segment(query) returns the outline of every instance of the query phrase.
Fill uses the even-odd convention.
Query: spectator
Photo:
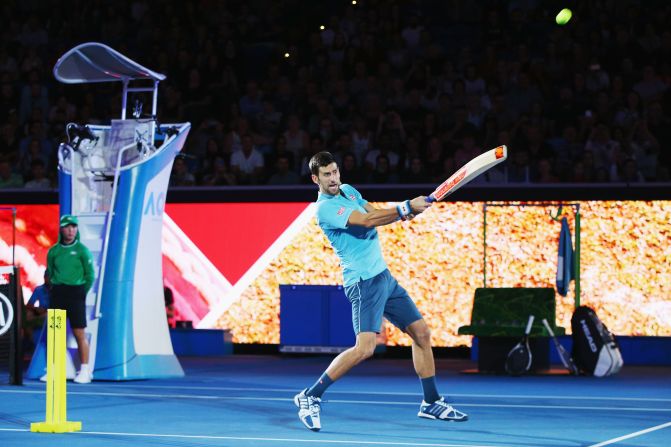
[[[20,146],[16,128],[9,122],[7,122],[0,127],[0,157],[15,161],[19,160],[19,148]]]
[[[533,103],[538,102],[542,102],[543,98],[539,89],[530,79],[528,73],[524,72],[520,72],[517,81],[508,92],[506,98],[506,102],[509,108],[518,116],[529,112]]]
[[[292,185],[301,183],[301,180],[298,174],[290,169],[290,161],[287,155],[281,155],[277,157],[275,164],[275,172],[270,177],[267,183],[270,185]]]
[[[552,164],[550,160],[546,158],[543,158],[537,161],[532,177],[535,183],[557,183],[559,178],[555,175]]]
[[[638,93],[644,103],[648,103],[657,100],[661,99],[661,96],[667,88],[667,86],[657,75],[653,66],[651,65],[646,65],[643,70],[643,74],[642,79],[632,89],[637,93]]]
[[[45,170],[48,165],[48,159],[45,155],[40,144],[40,139],[34,138],[29,142],[26,153],[21,153],[18,163],[18,167],[19,171],[24,178],[30,177],[34,161],[38,160],[42,161],[42,165]]]
[[[262,95],[259,89],[256,81],[251,80],[247,82],[246,86],[245,95],[241,97],[239,102],[240,112],[243,116],[251,120],[255,119],[257,115],[263,111],[262,99]]]
[[[257,184],[262,177],[264,168],[264,160],[262,155],[255,148],[251,134],[242,135],[242,148],[234,152],[231,156],[231,168],[236,177],[238,183],[244,185]]]
[[[619,156],[620,148],[617,142],[611,139],[609,129],[604,123],[599,123],[593,128],[590,136],[585,146],[585,150],[592,153],[594,158],[594,163],[596,168],[603,167],[607,167]]]
[[[34,140],[38,140],[42,156],[48,159],[48,158],[52,152],[53,144],[47,137],[44,130],[44,123],[38,120],[30,122],[29,129],[26,136],[21,139],[19,145],[19,157],[25,157],[30,151],[29,147],[33,142]]]
[[[229,186],[237,184],[236,176],[230,171],[225,160],[220,157],[214,159],[210,172],[205,173],[202,184],[209,186]]]
[[[212,137],[207,140],[205,151],[205,155],[201,158],[198,173],[198,178],[200,179],[204,178],[205,175],[210,174],[214,171],[214,167],[215,163],[218,159],[225,159],[223,151],[222,151],[216,138]]]
[[[422,159],[418,156],[413,156],[409,161],[409,167],[404,170],[401,176],[401,182],[411,184],[416,184],[427,183],[428,179],[427,175],[424,169],[424,165]]]
[[[19,111],[19,118],[21,123],[25,123],[32,114],[35,109],[39,109],[45,117],[49,110],[48,90],[45,85],[42,84],[37,70],[32,70],[28,77],[28,83],[22,88]]]
[[[638,165],[635,159],[629,158],[625,160],[621,170],[618,170],[616,181],[619,181],[627,183],[638,183],[645,182],[645,178],[638,168]]]
[[[195,186],[195,178],[193,174],[189,170],[188,166],[186,162],[182,156],[177,156],[174,161],[171,174],[169,182],[169,186]]]
[[[269,154],[272,150],[275,137],[279,134],[282,117],[282,113],[276,110],[274,104],[271,100],[264,98],[262,102],[262,110],[257,115],[255,119],[255,127],[257,134],[257,147],[263,155]]]
[[[636,161],[637,167],[646,181],[654,181],[657,173],[658,159],[660,148],[659,142],[651,133],[647,125],[647,121],[642,119],[636,122],[632,130],[629,142],[631,149],[631,157]]]
[[[46,189],[51,188],[51,182],[46,176],[46,169],[44,161],[40,159],[36,159],[31,162],[31,169],[30,180],[24,184],[24,188],[29,189]]]
[[[374,171],[378,163],[378,157],[383,154],[386,158],[391,172],[396,172],[399,162],[400,157],[396,152],[391,149],[391,137],[385,133],[378,136],[376,147],[368,152],[365,157],[364,166],[367,171],[370,172]]]
[[[120,8],[129,10],[137,27],[125,27],[120,16],[96,5],[73,10],[70,20],[96,26],[98,18],[105,18],[97,32],[122,53],[135,42],[132,58],[169,76],[161,85],[158,116],[162,122],[192,122],[193,130],[186,145],[200,182],[215,170],[211,163],[221,155],[226,161],[242,147],[242,135],[250,134],[268,166],[275,166],[277,155],[276,138],[283,135],[297,173],[299,160],[311,154],[310,135],[319,134],[325,148],[335,150],[339,159],[350,149],[361,164],[382,133],[391,137],[390,151],[399,156],[403,174],[417,154],[409,151],[406,133],[416,135],[424,148],[431,137],[438,136],[445,145],[438,165],[425,160],[425,169],[442,176],[443,162],[461,145],[461,134],[468,130],[486,147],[497,145],[496,134],[504,130],[513,136],[512,150],[526,144],[530,166],[538,166],[541,159],[548,159],[561,181],[571,181],[573,163],[583,155],[573,145],[585,148],[599,122],[620,149],[605,157],[599,153],[590,178],[610,172],[612,163],[621,171],[626,157],[634,157],[645,179],[664,178],[671,166],[669,111],[669,33],[648,17],[639,6],[622,8],[614,2],[598,7],[598,18],[588,5],[580,15],[595,27],[555,27],[546,34],[531,25],[533,19],[554,13],[548,3],[516,3],[486,11],[478,2],[450,9],[447,23],[440,14],[421,16],[426,4],[392,6],[384,13],[376,6],[346,6],[340,11],[324,5],[328,24],[323,32],[308,30],[310,20],[291,25],[289,41],[298,41],[297,36],[308,36],[303,44],[288,47],[289,57],[280,61],[265,57],[261,48],[279,48],[281,21],[274,4],[262,22],[253,10],[267,2],[235,8],[227,3],[210,10],[200,5],[164,10],[166,23],[179,23],[161,38],[177,54],[172,64],[168,52],[151,44],[160,31],[149,18],[145,2],[129,4],[122,0]],[[32,139],[39,139],[49,178],[55,171],[55,152],[67,122],[102,123],[118,113],[119,93],[106,84],[91,84],[73,90],[50,82],[51,59],[62,52],[45,28],[52,25],[43,7],[7,18],[9,34],[15,35],[14,44],[0,45],[0,157],[8,158],[14,170],[28,176],[32,160],[26,157]],[[636,122],[646,118],[650,133],[660,145],[656,161],[651,152],[641,160],[641,151],[628,142]],[[445,46],[442,40],[449,34],[451,42],[474,42],[471,27],[463,24],[481,16],[486,30],[476,35],[477,46]],[[528,125],[539,127],[541,144],[529,145],[525,133]],[[207,155],[208,139],[220,141],[223,154]],[[384,110],[393,110],[404,118],[397,126]],[[577,129],[576,137],[559,144],[568,128]],[[551,153],[536,150],[545,142],[553,143]],[[629,27],[609,27],[603,17],[614,23],[627,22]],[[669,15],[667,9],[657,10],[660,23]],[[343,145],[341,134],[351,134],[351,143]],[[56,37],[62,24],[51,30]]]
[[[634,91],[630,91],[627,95],[625,104],[621,105],[616,111],[613,122],[617,125],[627,129],[631,129],[636,121],[642,117],[642,108],[639,94]]]
[[[226,135],[224,141],[224,152],[228,154],[232,154],[242,148],[242,137],[246,134],[251,134],[251,128],[249,120],[244,117],[238,117],[230,131]]]
[[[436,136],[432,136],[427,143],[425,161],[424,165],[428,176],[428,182],[438,184],[445,180],[443,169],[443,164],[445,157],[442,140]]]
[[[468,132],[464,132],[461,138],[461,143],[454,153],[454,159],[455,165],[460,167],[464,165],[474,158],[482,153],[482,149],[476,144],[475,137],[472,133]]]
[[[365,178],[353,152],[344,152],[341,157],[342,161],[339,166],[340,170],[341,178],[346,179],[347,183],[354,185],[359,185],[365,182]]]
[[[274,166],[276,159],[280,156],[285,156],[289,160],[290,168],[293,171],[298,173],[299,172],[293,152],[287,150],[286,144],[286,140],[284,136],[280,134],[275,138],[273,146],[273,151],[269,154],[264,157],[264,166]]]
[[[387,155],[380,153],[376,159],[376,163],[373,170],[368,177],[368,183],[375,184],[382,184],[399,183],[398,177],[391,169],[389,158]]]
[[[20,188],[24,185],[23,179],[21,175],[12,171],[12,167],[10,161],[7,159],[0,159],[0,189],[15,188]]]
[[[352,150],[354,155],[362,167],[365,156],[372,147],[372,143],[373,139],[372,134],[368,127],[366,120],[361,116],[357,116],[354,120],[352,131],[350,132],[352,143]]]
[[[297,114],[293,114],[288,117],[287,123],[287,127],[283,134],[286,142],[286,149],[294,154],[294,159],[301,159],[309,149],[310,139],[308,134],[302,127],[300,119]]]
[[[516,183],[529,183],[531,180],[529,153],[525,150],[517,150],[512,152],[512,160],[508,159],[507,165],[507,177],[509,182]]]

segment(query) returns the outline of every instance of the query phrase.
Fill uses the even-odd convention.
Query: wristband
[[[411,208],[410,202],[411,201],[407,200],[397,205],[397,211],[399,215],[402,220],[406,220],[413,212]]]

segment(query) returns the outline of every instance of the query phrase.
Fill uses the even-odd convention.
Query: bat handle
[[[431,203],[436,201],[435,197],[434,198],[433,194],[432,194],[425,198],[426,202]]]

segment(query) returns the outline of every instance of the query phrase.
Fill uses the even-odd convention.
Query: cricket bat
[[[507,159],[507,148],[504,144],[482,154],[473,159],[458,170],[439,186],[425,199],[429,202],[440,201],[457,190],[462,186],[466,184],[482,173]]]

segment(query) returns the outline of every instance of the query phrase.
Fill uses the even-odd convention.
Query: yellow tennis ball
[[[564,8],[557,14],[556,19],[556,23],[559,25],[565,25],[571,19],[572,15],[572,11],[568,8]]]

